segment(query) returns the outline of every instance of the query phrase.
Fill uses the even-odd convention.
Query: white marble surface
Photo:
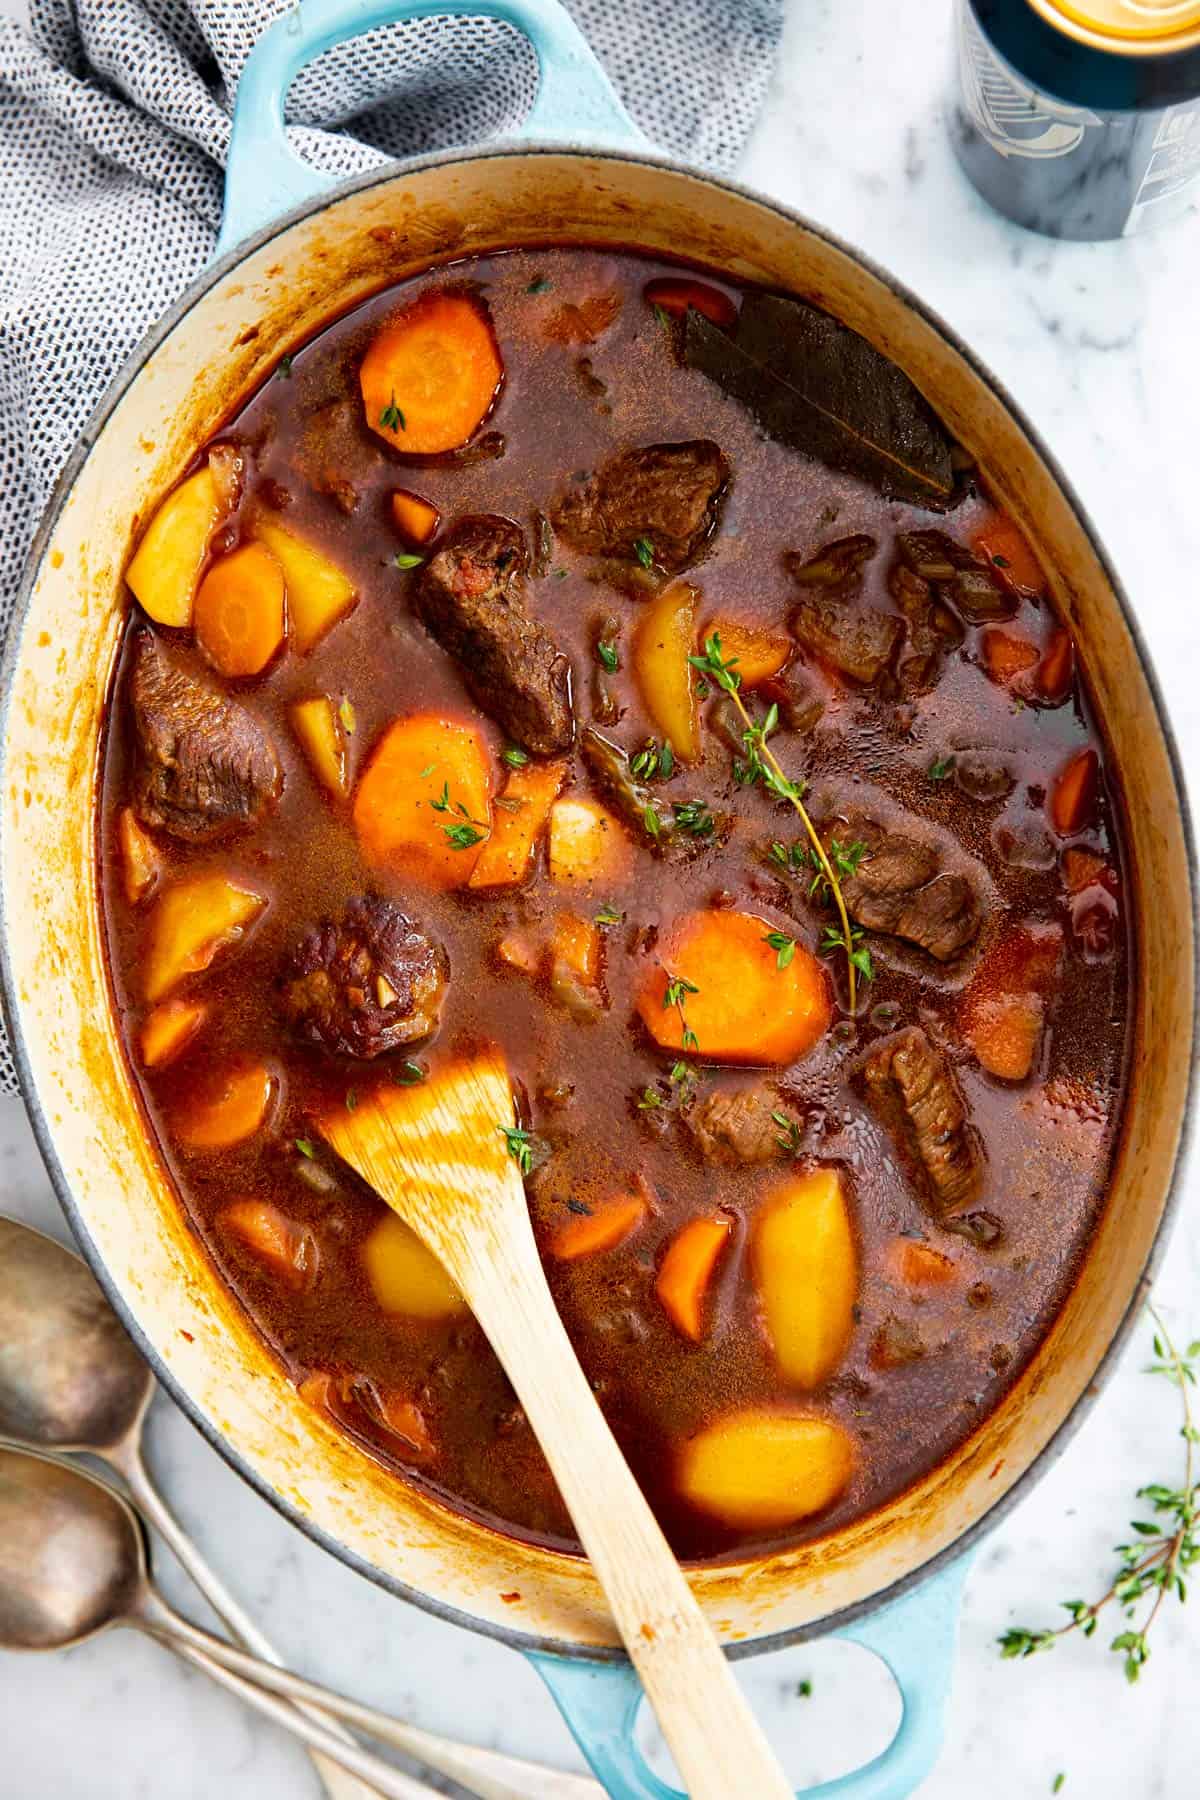
[[[1200,365],[1195,329],[1200,220],[1163,235],[1110,246],[1060,246],[1022,234],[988,211],[957,174],[937,114],[948,36],[948,0],[886,10],[879,0],[791,0],[784,49],[765,113],[740,170],[745,180],[795,205],[867,249],[924,295],[998,372],[1065,462],[1103,532],[1140,614],[1190,771],[1200,780],[1197,610]],[[1000,1664],[993,1641],[1007,1622],[1049,1620],[1059,1598],[1097,1589],[1139,1481],[1173,1477],[1177,1452],[1173,1395],[1139,1373],[1147,1347],[1140,1338],[1064,1458],[985,1545],[969,1580],[948,1744],[923,1800],[1006,1800],[1047,1794],[1060,1770],[1067,1800],[1187,1800],[1200,1783],[1200,1612],[1166,1614],[1143,1685],[1130,1691],[1101,1647],[1073,1644],[1029,1665]],[[296,1666],[430,1726],[568,1764],[574,1752],[538,1680],[518,1656],[391,1600],[313,1548],[246,1489],[165,1401],[151,1416],[150,1458],[181,1515]],[[307,1762],[289,1743],[150,1645],[124,1633],[55,1659],[0,1658],[0,1798],[7,1800],[310,1800],[319,1791]],[[839,1772],[883,1744],[896,1713],[889,1681],[860,1653],[835,1645],[802,1649],[742,1666],[746,1684],[798,1782]],[[62,1236],[64,1231],[17,1101],[0,1102],[0,1207]],[[1193,1172],[1157,1298],[1182,1333],[1200,1334],[1200,1173]],[[814,1681],[813,1698],[796,1696],[802,1677]]]

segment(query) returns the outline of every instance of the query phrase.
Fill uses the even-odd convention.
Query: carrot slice
[[[958,1270],[953,1259],[925,1243],[901,1237],[894,1240],[889,1249],[889,1258],[898,1279],[907,1286],[917,1288],[937,1287],[947,1285],[955,1279]]]
[[[1074,835],[1090,823],[1094,815],[1099,781],[1099,758],[1094,748],[1085,747],[1076,751],[1062,766],[1055,777],[1049,801],[1049,816],[1055,831],[1062,836]]]
[[[253,1064],[226,1071],[217,1084],[192,1102],[175,1120],[175,1135],[180,1143],[192,1150],[222,1150],[247,1140],[261,1128],[279,1086],[276,1077],[265,1065]]]
[[[618,1196],[591,1213],[574,1215],[556,1229],[549,1241],[549,1252],[559,1259],[574,1260],[613,1249],[631,1235],[643,1221],[648,1209],[646,1197],[641,1193]]]
[[[393,519],[397,529],[408,542],[420,546],[429,542],[437,532],[441,518],[438,508],[420,496],[408,490],[398,489],[391,495],[391,507]]]
[[[531,763],[511,770],[503,794],[496,799],[491,836],[481,849],[467,885],[473,888],[504,886],[521,882],[529,872],[538,838],[545,827],[552,807],[566,776],[567,766],[563,759],[549,762]]]
[[[1004,585],[1015,594],[1030,598],[1045,594],[1047,581],[1039,562],[1023,533],[1006,514],[995,512],[975,535],[972,546],[976,554],[989,562]]]
[[[998,1078],[1014,1082],[1023,1080],[1029,1075],[1041,1037],[1045,1010],[1042,998],[1034,992],[1021,992],[980,999],[974,1009],[968,1040],[982,1067]]]
[[[657,1296],[677,1329],[694,1342],[699,1342],[705,1334],[705,1302],[717,1263],[733,1229],[733,1220],[727,1215],[721,1214],[713,1218],[700,1218],[690,1221],[673,1239],[659,1268],[655,1289]]]
[[[121,810],[118,821],[118,834],[123,866],[123,883],[126,899],[132,907],[153,894],[162,873],[162,858],[156,845],[140,825],[132,808],[127,806]]]
[[[981,649],[985,669],[991,678],[1001,684],[1007,685],[1039,663],[1039,651],[1032,642],[992,627],[982,634]]]
[[[637,1001],[638,1012],[654,1041],[665,1049],[691,1051],[709,1060],[756,1064],[790,1063],[810,1049],[831,1023],[828,975],[814,956],[798,943],[782,968],[778,949],[765,941],[772,930],[767,921],[748,913],[712,909],[685,914],[665,936],[659,963],[650,974]]]
[[[318,1255],[316,1242],[312,1233],[271,1204],[253,1199],[243,1199],[226,1206],[217,1216],[217,1227],[237,1240],[286,1284],[297,1289],[307,1286],[315,1275]],[[300,1391],[310,1403],[321,1404],[324,1396],[318,1397],[306,1381]]]
[[[285,582],[282,567],[265,545],[251,541],[213,563],[201,583],[193,607],[193,625],[199,646],[215,668],[230,679],[258,675],[277,653],[284,639]]]
[[[1059,704],[1067,697],[1073,684],[1074,674],[1074,645],[1069,633],[1061,626],[1053,634],[1039,664],[1036,679],[1036,686],[1041,697],[1050,704]]]
[[[437,888],[452,888],[467,884],[491,827],[491,769],[481,733],[466,723],[428,713],[395,720],[380,739],[356,788],[352,809],[354,827],[365,855],[373,863],[416,875]]]
[[[737,307],[730,297],[710,284],[688,277],[665,277],[649,282],[644,289],[644,298],[649,305],[661,309],[674,317],[684,317],[690,306],[719,327],[729,328],[737,318]]]
[[[140,1034],[140,1044],[143,1063],[148,1068],[161,1066],[177,1056],[200,1028],[207,1014],[207,1007],[198,1002],[177,998],[160,1003],[144,1020]]]
[[[728,662],[736,662],[742,690],[750,690],[778,674],[787,662],[795,646],[795,641],[725,615],[717,615],[704,626],[697,649],[702,649],[704,643],[714,633],[720,637],[723,658]]]
[[[424,294],[376,334],[359,369],[367,425],[395,448],[413,456],[436,454],[464,446],[493,407],[503,376],[503,367],[489,318],[481,302],[469,295],[438,290]]]

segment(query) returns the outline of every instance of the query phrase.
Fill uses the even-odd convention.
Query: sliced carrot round
[[[258,675],[278,652],[284,636],[285,581],[281,565],[264,545],[251,541],[215,562],[203,579],[193,604],[193,626],[198,644],[210,662],[222,674],[231,678]]]
[[[1083,747],[1075,752],[1060,768],[1054,779],[1049,802],[1050,819],[1054,829],[1060,836],[1072,836],[1090,824],[1094,815],[1099,782],[1099,757],[1092,747]]]
[[[644,298],[648,304],[676,317],[684,317],[689,308],[696,310],[713,323],[724,328],[730,327],[737,318],[737,308],[733,300],[721,290],[707,283],[691,277],[665,277],[649,282],[644,290]]]
[[[416,875],[435,887],[450,888],[467,884],[491,827],[491,773],[484,741],[472,725],[433,714],[420,714],[395,721],[377,744],[353,797],[353,823],[364,853],[371,862]]]
[[[179,1142],[189,1149],[214,1151],[233,1147],[254,1135],[262,1126],[278,1087],[276,1076],[265,1065],[254,1064],[227,1070],[214,1086],[194,1100],[175,1120],[175,1134]]]
[[[491,324],[482,303],[468,294],[438,291],[425,294],[381,329],[368,348],[359,373],[367,425],[399,451],[416,455],[436,454],[461,447],[469,440],[492,408],[503,377],[503,367]]]
[[[645,982],[636,1006],[649,1033],[662,1048],[695,1053],[707,1060],[754,1064],[788,1064],[806,1053],[827,1029],[832,1015],[827,973],[817,959],[798,943],[781,967],[779,949],[766,941],[773,930],[766,920],[748,913],[714,909],[685,914],[665,937],[658,963]]]

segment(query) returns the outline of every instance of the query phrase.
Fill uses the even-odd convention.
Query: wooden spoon
[[[460,1288],[495,1350],[540,1442],[692,1800],[728,1800],[737,1793],[759,1800],[793,1800],[790,1788],[594,1398],[552,1300],[535,1243],[522,1182],[502,1134],[516,1125],[510,1081],[502,1052],[492,1046],[438,1069],[419,1087],[386,1086],[320,1121],[319,1129],[331,1146],[433,1250]]]

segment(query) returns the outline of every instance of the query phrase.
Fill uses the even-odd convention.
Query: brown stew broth
[[[578,476],[626,446],[707,437],[719,443],[734,472],[718,533],[686,577],[702,591],[701,621],[721,611],[785,634],[797,595],[781,558],[860,531],[879,539],[863,598],[889,608],[884,582],[898,530],[937,527],[965,544],[993,504],[977,481],[945,516],[894,501],[765,437],[744,409],[674,357],[668,331],[641,297],[647,279],[679,271],[637,256],[569,248],[504,254],[410,280],[333,323],[260,390],[221,436],[247,448],[250,472],[238,519],[289,494],[279,518],[323,548],[358,584],[358,605],[305,657],[287,648],[258,679],[223,684],[185,633],[166,633],[176,663],[235,693],[269,731],[285,773],[281,801],[267,821],[217,844],[192,846],[155,835],[170,877],[204,867],[244,878],[270,902],[244,944],[178,989],[209,1003],[207,1023],[179,1059],[145,1071],[136,1050],[149,910],[126,903],[115,820],[131,789],[126,652],[114,686],[99,832],[114,998],[138,1085],[186,1211],[220,1271],[289,1375],[358,1375],[419,1405],[434,1451],[420,1457],[353,1406],[346,1420],[369,1452],[505,1532],[571,1547],[571,1525],[509,1385],[474,1321],[427,1324],[382,1312],[358,1254],[383,1206],[316,1146],[315,1166],[334,1177],[322,1193],[295,1141],[314,1139],[313,1114],[411,1056],[426,1063],[485,1036],[500,1041],[550,1159],[526,1184],[540,1241],[572,1215],[644,1180],[655,1208],[632,1238],[602,1255],[546,1262],[553,1293],[601,1404],[678,1552],[704,1559],[779,1535],[740,1533],[685,1505],[674,1483],[678,1447],[732,1406],[795,1400],[843,1423],[861,1449],[852,1482],[832,1507],[781,1534],[789,1542],[829,1531],[882,1504],[943,1459],[986,1415],[1025,1366],[1070,1286],[1103,1195],[1115,1131],[1125,1042],[1129,945],[1090,959],[1075,938],[1045,797],[1070,751],[1101,739],[1078,680],[1066,705],[1025,706],[981,668],[978,627],[947,654],[934,691],[906,700],[855,689],[812,664],[807,672],[825,707],[815,730],[771,739],[818,818],[848,804],[958,846],[974,861],[985,917],[977,943],[944,967],[897,938],[867,933],[875,973],[853,1022],[840,1013],[812,1052],[774,1077],[801,1124],[801,1164],[836,1162],[848,1173],[862,1271],[852,1342],[837,1372],[810,1397],[779,1380],[748,1272],[747,1222],[793,1163],[723,1168],[704,1162],[679,1122],[665,1081],[674,1057],[650,1044],[633,1011],[660,927],[722,894],[813,950],[832,914],[807,900],[808,881],[772,873],[762,848],[800,836],[799,821],[766,792],[733,782],[729,746],[704,723],[702,761],[663,785],[664,800],[701,799],[735,815],[729,835],[679,864],[639,851],[614,890],[563,896],[549,886],[542,847],[533,879],[522,889],[438,891],[364,862],[348,811],[319,787],[288,720],[289,705],[319,692],[352,702],[351,780],[396,716],[433,709],[475,721],[491,748],[500,791],[505,734],[470,701],[456,666],[413,615],[388,502],[398,486],[431,499],[447,523],[467,512],[501,513],[526,528]],[[399,458],[360,422],[319,444],[324,408],[358,398],[357,365],[379,322],[418,292],[468,280],[487,299],[506,374],[488,430],[504,434],[505,454],[463,465]],[[435,1038],[370,1063],[330,1055],[290,1037],[273,1000],[281,961],[311,926],[371,890],[391,896],[448,952],[450,977]],[[872,1043],[904,1024],[921,1024],[947,1052],[987,1157],[982,1205],[1002,1222],[1002,1241],[988,1250],[947,1232],[933,1219],[887,1128],[851,1076]],[[956,1003],[981,958],[1009,926],[1031,921],[1061,926],[1067,963],[1032,1076],[1010,1084],[986,1074],[963,1045]],[[621,721],[610,733],[632,750],[657,733],[631,672],[630,644],[641,602],[603,583],[595,561],[557,540],[530,602],[572,660],[576,717],[589,718],[597,620],[619,619]],[[538,979],[497,964],[495,943],[507,928],[545,935],[564,904],[590,916],[608,901],[625,917],[603,931],[608,1011],[579,1023]],[[186,1152],[171,1124],[219,1062],[265,1059],[281,1082],[268,1127],[229,1151]],[[736,1219],[734,1242],[719,1264],[704,1341],[682,1339],[654,1294],[655,1270],[679,1226],[719,1204]],[[318,1275],[303,1292],[284,1286],[216,1222],[230,1199],[256,1195],[313,1231]],[[1009,797],[983,803],[929,770],[980,746],[1004,753],[1015,779]],[[545,328],[562,304],[613,290],[623,297],[616,321],[591,345],[554,342]],[[900,1235],[928,1241],[957,1263],[951,1283],[913,1292],[896,1279],[893,1246]],[[883,1369],[871,1350],[889,1317],[918,1332],[923,1355]],[[304,478],[328,450],[360,497],[352,514]],[[1098,817],[1081,840],[1119,870],[1116,810],[1102,783]],[[1054,622],[1046,601],[1024,600],[1003,630],[1044,642]],[[706,1066],[701,1045],[698,1088],[747,1086],[755,1070]],[[662,1083],[663,1106],[639,1111],[637,1097]],[[567,790],[591,792],[576,753]],[[845,1006],[845,959],[829,971]],[[236,542],[237,519],[212,548]]]

